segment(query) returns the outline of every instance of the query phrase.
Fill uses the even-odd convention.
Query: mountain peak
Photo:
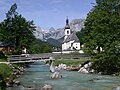
[[[36,29],[36,33],[34,34],[38,34],[34,36],[37,36],[35,37],[41,39],[41,40],[45,39],[46,40],[50,38],[57,39],[62,38],[64,35],[64,26],[60,28],[56,29],[53,27],[52,27],[48,30],[43,30],[38,26]],[[70,22],[70,26],[71,30],[76,32],[82,30],[80,29],[84,28],[84,25],[85,19],[74,19]],[[64,22],[63,21],[63,23],[64,23]],[[38,36],[39,36],[40,37],[38,37]]]
[[[56,28],[52,27],[48,30],[51,31],[49,30],[54,31],[56,30],[54,29]]]

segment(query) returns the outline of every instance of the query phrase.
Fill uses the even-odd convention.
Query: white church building
[[[66,20],[66,24],[64,30],[64,39],[62,45],[62,53],[68,53],[76,51],[80,51],[80,42],[74,31],[71,31],[68,18]]]

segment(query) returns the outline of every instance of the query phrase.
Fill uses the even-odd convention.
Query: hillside
[[[33,44],[30,49],[31,53],[47,53],[52,52],[52,47],[54,47],[46,42],[39,40],[41,39],[36,39],[34,43]]]

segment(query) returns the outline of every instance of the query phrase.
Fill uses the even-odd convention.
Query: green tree
[[[42,41],[38,39],[36,39],[34,43],[31,45],[30,49],[31,53],[48,53],[52,52],[52,46],[47,43]]]
[[[119,50],[120,42],[120,18],[118,10],[119,10],[118,5],[119,7],[119,0],[96,0],[97,5],[90,11],[88,15],[85,23],[84,34],[84,48],[85,52],[93,56],[96,60],[93,66],[94,66],[94,69],[98,71],[96,72],[100,72],[100,71],[106,74],[113,74],[119,72],[120,72],[120,54],[118,48]]]
[[[84,42],[83,38],[84,36],[84,29],[82,27],[81,31],[76,32],[77,37],[79,38],[81,46]]]
[[[33,33],[35,29],[35,25],[34,27],[33,21],[28,21],[23,17],[21,16],[23,15],[19,15],[17,11],[16,13],[17,5],[15,4],[14,5],[13,4],[8,12],[7,14],[6,12],[6,18],[2,23],[1,21],[0,28],[0,32],[1,34],[0,39],[4,41],[10,42],[11,41],[15,44],[16,48],[16,52],[19,53],[21,53],[21,47],[24,46],[27,48],[31,48],[30,47],[32,43],[35,39],[34,35],[33,34]]]

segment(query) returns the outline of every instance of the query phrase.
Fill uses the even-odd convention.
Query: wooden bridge
[[[20,55],[12,55],[8,56],[7,61],[10,63],[24,63],[37,62],[43,61],[46,62],[44,61],[54,60],[54,59],[51,55],[45,54],[44,55],[40,54],[24,54]]]
[[[16,55],[12,55],[8,56],[7,60],[9,64],[10,63],[25,63],[29,62],[27,63],[32,62],[36,62],[45,61],[59,59],[80,59],[89,60],[92,58],[84,54],[58,54],[48,53],[44,53],[42,54],[30,54]]]

